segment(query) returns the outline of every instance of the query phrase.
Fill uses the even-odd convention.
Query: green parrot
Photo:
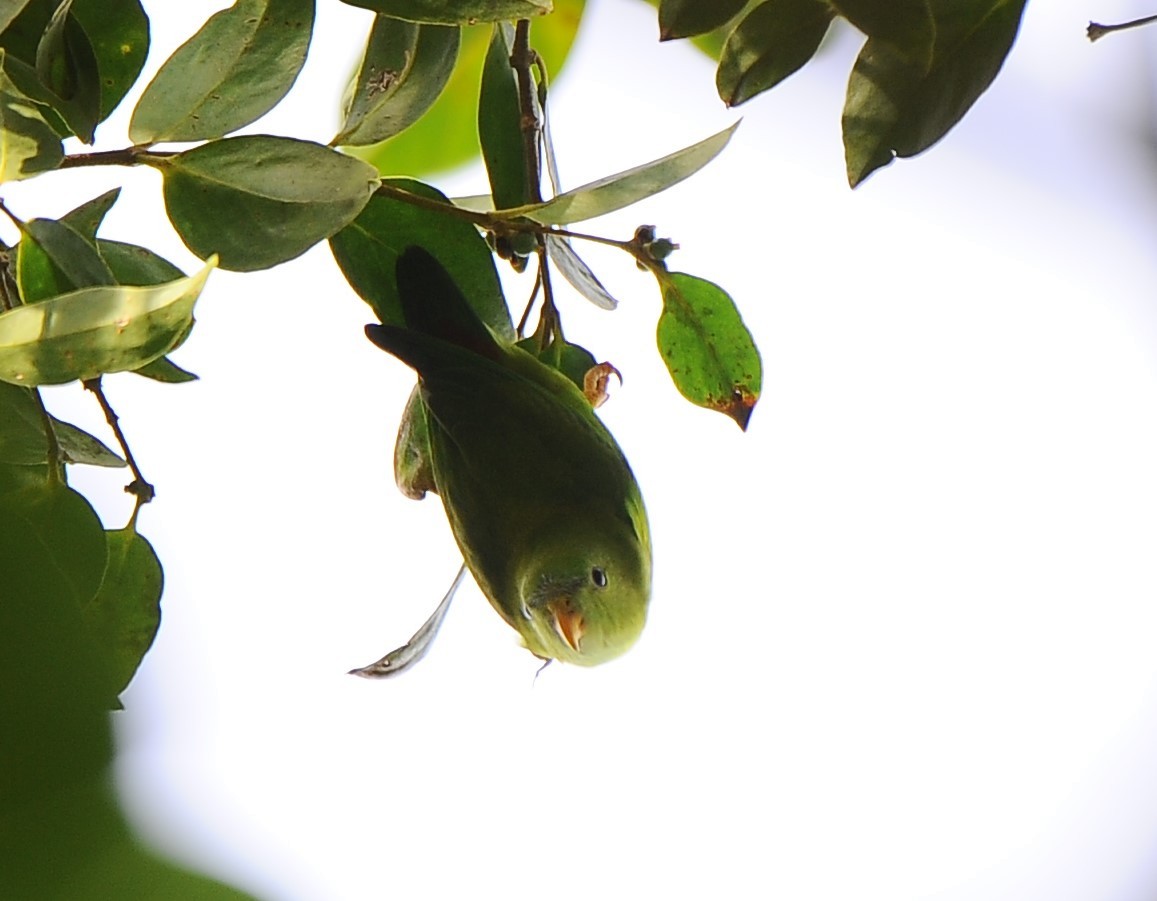
[[[472,575],[499,614],[520,634],[528,650],[541,659],[593,666],[622,654],[635,643],[644,625],[650,593],[651,553],[648,524],[640,491],[625,457],[581,390],[560,372],[499,338],[480,320],[442,266],[426,250],[410,246],[397,260],[396,277],[406,327],[372,324],[365,331],[372,342],[416,370],[427,419],[433,486],[442,500],[453,533]]]

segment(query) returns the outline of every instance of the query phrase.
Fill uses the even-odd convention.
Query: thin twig
[[[536,115],[535,98],[536,89],[532,71],[536,55],[529,45],[530,20],[522,19],[516,23],[510,63],[516,74],[520,112],[520,127],[523,143],[523,152],[530,203],[542,202],[539,146],[539,134],[540,124]]]
[[[1122,23],[1106,25],[1089,22],[1087,29],[1087,36],[1090,41],[1095,41],[1110,33],[1140,27],[1157,21],[1157,14]]]
[[[44,429],[47,446],[47,456],[48,478],[50,483],[61,483],[65,482],[64,473],[64,463],[63,454],[55,430],[53,418],[44,404],[39,388],[32,388],[31,392],[39,411]]]
[[[113,165],[132,166],[154,162],[178,155],[178,151],[153,151],[143,147],[134,146],[114,150],[72,154],[65,156],[58,168],[64,169],[91,166]]]
[[[145,480],[133,455],[122,430],[119,425],[119,419],[102,390],[101,376],[82,381],[83,386],[95,395],[104,413],[106,420],[111,427],[135,479],[124,490],[135,497],[136,504],[129,524],[135,523],[137,513],[142,505],[151,501],[155,496],[154,486]]]

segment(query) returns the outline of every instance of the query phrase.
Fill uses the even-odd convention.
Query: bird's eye
[[[596,587],[603,588],[608,584],[608,579],[605,570],[599,567],[594,567],[591,571],[591,580]]]

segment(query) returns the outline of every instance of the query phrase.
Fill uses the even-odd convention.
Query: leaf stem
[[[65,480],[63,454],[55,431],[53,418],[49,413],[44,403],[39,388],[33,388],[31,391],[41,417],[47,442],[47,459],[48,479],[50,484],[63,484]]]
[[[135,479],[123,489],[137,500],[129,525],[134,527],[139,509],[142,505],[151,501],[155,496],[154,486],[145,480],[127,442],[119,423],[119,419],[104,393],[100,376],[82,381],[83,387],[95,395],[109,425],[112,429]]]
[[[510,64],[516,74],[520,111],[520,127],[523,143],[523,154],[531,203],[542,203],[539,145],[540,125],[536,109],[536,91],[532,68],[538,55],[529,46],[530,21],[526,19],[519,19],[515,27],[515,35],[510,58]]]
[[[72,154],[65,157],[58,168],[63,169],[93,166],[118,165],[127,166],[155,163],[168,158],[179,155],[179,151],[153,151],[144,146],[133,146],[114,150]]]
[[[1095,23],[1090,21],[1087,28],[1087,37],[1092,43],[1110,33],[1140,27],[1157,21],[1157,14],[1141,18],[1121,23],[1106,25]]]

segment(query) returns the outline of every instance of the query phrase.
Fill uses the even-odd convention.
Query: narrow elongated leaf
[[[4,31],[20,13],[30,0],[4,0],[0,5],[0,32]]]
[[[410,245],[422,246],[440,261],[474,309],[489,327],[506,340],[513,340],[514,331],[489,247],[471,224],[438,211],[423,209],[384,193],[374,196],[355,220],[330,239],[331,251],[350,285],[373,309],[383,323],[404,325],[394,273],[398,256]],[[419,182],[401,179],[385,181],[385,186],[449,203],[440,192]]]
[[[331,145],[368,145],[391,138],[418,120],[435,102],[452,75],[460,46],[460,28],[437,25],[422,25],[378,15],[371,31],[342,128]]]
[[[548,254],[555,265],[573,287],[594,305],[606,310],[614,310],[619,303],[605,288],[586,263],[580,258],[568,239],[548,234],[545,239]]]
[[[164,355],[186,335],[192,323],[193,307],[216,260],[210,260],[200,273],[154,287],[108,286],[85,288],[54,298],[0,313],[0,380],[29,387],[91,378],[104,373],[136,369]]]
[[[0,382],[0,461],[6,464],[37,465],[46,463],[48,458],[48,442],[45,432],[43,418],[30,389]],[[52,417],[55,437],[67,463],[87,464],[108,467],[124,467],[127,463],[97,438],[70,424]]]
[[[18,89],[4,68],[0,68],[0,183],[23,179],[58,167],[63,159],[63,147],[59,136],[45,118],[42,107]],[[5,54],[0,50],[0,67],[5,66]]]
[[[388,175],[420,175],[442,171],[476,158],[480,149],[476,113],[479,96],[481,72],[491,32],[488,24],[463,28],[458,61],[446,86],[433,106],[412,127],[380,144],[365,148],[351,147],[351,152],[373,164],[382,173]],[[533,47],[544,61],[553,80],[569,54],[584,7],[584,0],[556,0],[553,14],[533,21]]]
[[[99,67],[95,51],[87,34],[71,11],[71,1],[67,0],[57,8],[37,48],[35,66],[42,85],[61,101],[52,104],[75,135],[89,145],[93,142],[95,128],[101,117],[101,87]]]
[[[60,222],[70,227],[78,233],[89,242],[95,242],[96,233],[105,217],[119,197],[121,189],[117,187],[81,204],[60,218]]]
[[[661,0],[659,7],[660,40],[663,41],[699,35],[721,27],[740,11],[746,0]]]
[[[631,205],[668,188],[695,173],[721,152],[738,126],[738,122],[726,129],[696,144],[659,159],[596,181],[564,193],[544,203],[497,211],[496,215],[512,218],[523,216],[546,225],[562,225],[597,217]]]
[[[378,182],[376,171],[366,163],[315,143],[265,135],[231,137],[206,144],[159,163],[164,179],[164,197],[170,220],[188,247],[202,259],[218,253],[223,268],[244,271],[264,269],[296,257],[350,223],[364,207]]]
[[[347,4],[396,18],[417,22],[466,25],[481,22],[508,21],[543,15],[552,11],[552,0],[342,0]]]
[[[167,357],[161,357],[137,369],[133,370],[134,374],[148,378],[158,382],[173,384],[188,383],[199,379],[197,375],[182,368],[173,362]]]
[[[522,115],[516,76],[510,62],[513,31],[507,23],[495,23],[483,68],[478,107],[478,132],[495,208],[519,207],[538,199],[532,195],[526,149],[521,124]]]
[[[940,140],[966,113],[994,79],[1015,40],[1026,0],[983,0],[979,3],[938,5],[934,8],[936,35],[931,62],[927,69],[884,40],[869,38],[862,49],[851,73],[843,116],[844,145],[849,183],[853,188],[875,170],[890,163],[894,157],[912,157]]]
[[[130,682],[145,654],[151,646],[159,628],[161,616],[160,602],[163,588],[163,573],[160,561],[150,543],[132,528],[107,532],[108,555],[106,569],[98,592],[82,609],[87,625],[104,650],[111,664],[112,694],[119,694]]]
[[[94,245],[80,233],[65,222],[45,219],[34,219],[26,223],[17,254],[17,281],[22,300],[29,305],[84,287],[116,284],[112,273]]]
[[[82,28],[91,44],[99,73],[100,95],[99,121],[103,121],[116,108],[137,79],[143,67],[149,48],[149,20],[139,0],[73,0],[72,14]]]
[[[167,60],[142,95],[130,121],[129,134],[133,143],[146,144],[162,141],[191,141],[217,138],[251,123],[274,107],[288,93],[304,63],[314,21],[315,0],[238,0],[232,7],[217,13]]]
[[[726,414],[745,430],[761,389],[762,368],[758,351],[731,297],[716,284],[688,274],[663,272],[658,275],[663,298],[663,309],[657,328],[658,348],[676,386],[683,395],[694,404]]]
[[[843,0],[828,0],[833,9],[868,36],[891,45],[925,70],[931,62],[936,29],[933,11],[933,0]]]
[[[757,7],[740,22],[723,46],[716,78],[719,95],[729,106],[735,106],[774,86],[798,70],[815,54],[832,21],[833,13],[826,0],[768,0]]]

